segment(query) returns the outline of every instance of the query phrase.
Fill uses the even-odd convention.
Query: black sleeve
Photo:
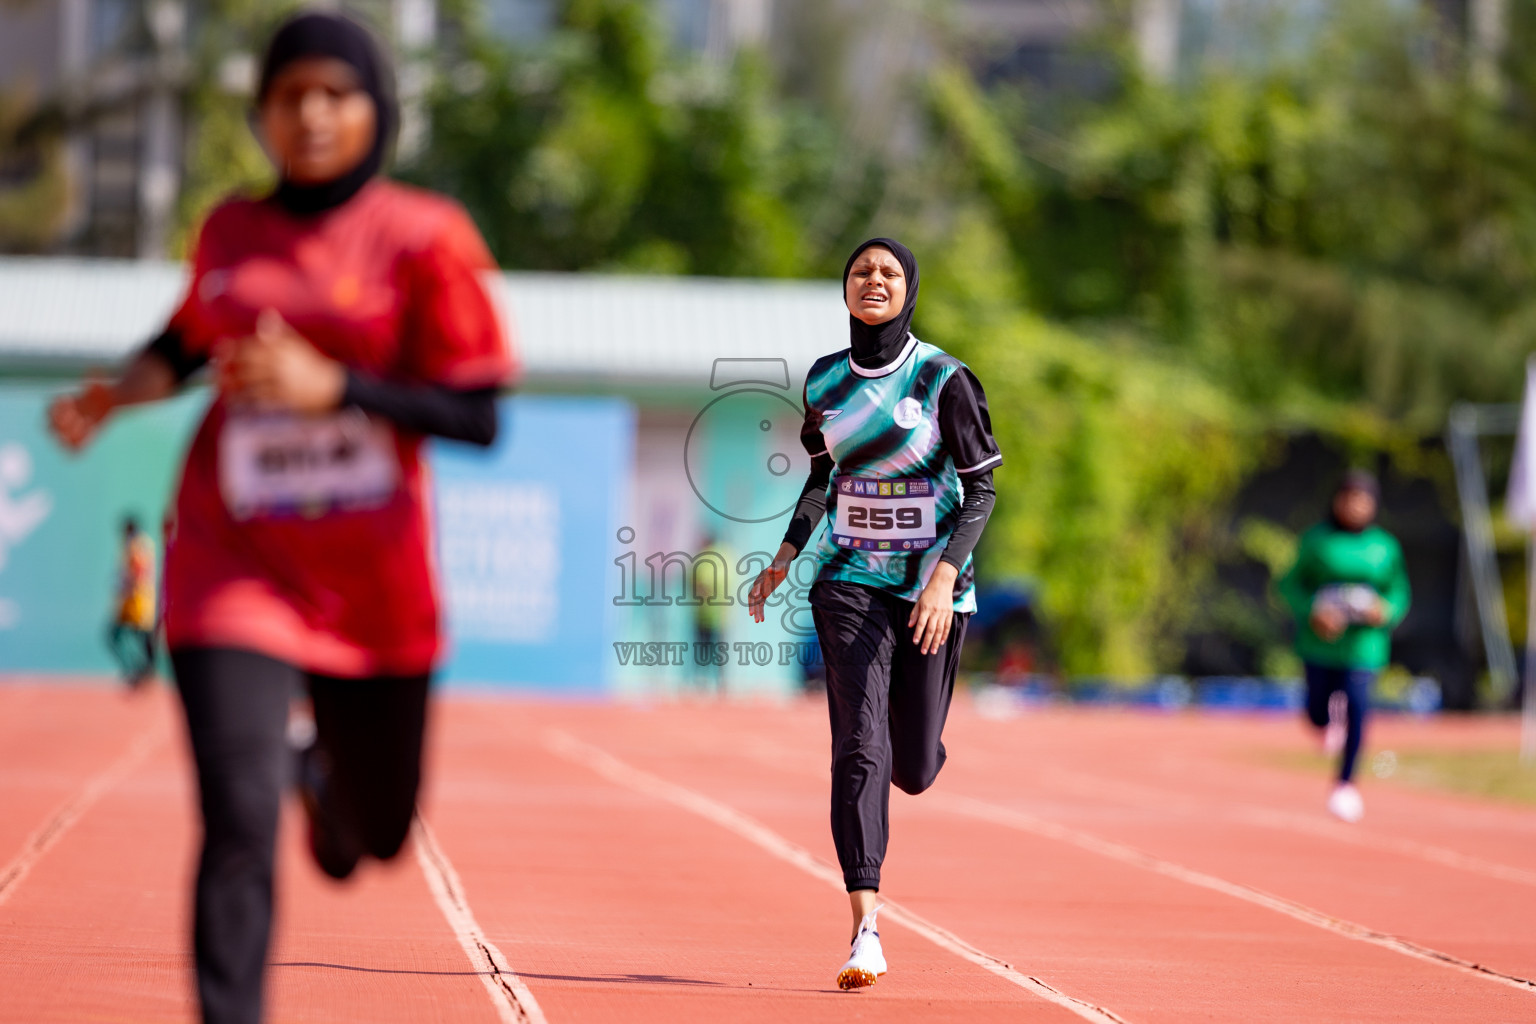
[[[210,361],[208,355],[203,353],[190,353],[186,350],[183,336],[177,328],[168,326],[163,332],[149,343],[143,351],[154,355],[163,360],[172,371],[178,384],[182,384]]]
[[[969,368],[962,366],[946,383],[940,394],[938,416],[941,438],[952,457],[957,470],[962,477],[994,469],[1002,463],[1002,455],[993,435],[986,397],[981,385]]]
[[[824,450],[821,454],[813,456],[809,475],[784,538],[784,542],[792,544],[798,553],[802,551],[825,513],[828,502],[827,491],[835,461]]]
[[[802,425],[800,437],[805,450],[813,459],[828,452],[828,447],[821,432],[822,416],[820,412],[811,408],[803,395],[803,406],[805,410],[805,416]]]
[[[348,369],[342,403],[385,418],[398,426],[424,434],[485,446],[492,445],[498,434],[497,387],[461,391],[441,386],[400,383],[371,376]]]
[[[990,468],[966,477],[963,482],[964,491],[958,522],[952,533],[940,561],[948,562],[958,570],[963,569],[966,558],[972,553],[981,536],[995,503],[995,491]]]

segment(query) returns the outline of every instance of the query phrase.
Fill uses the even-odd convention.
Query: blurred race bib
[[[836,481],[837,507],[832,532],[833,542],[841,547],[886,553],[927,549],[936,540],[935,484],[925,477],[884,480],[839,476]]]
[[[400,488],[401,470],[392,426],[354,409],[318,416],[303,416],[286,413],[229,413],[219,438],[219,476],[221,493],[231,514],[238,520],[283,516],[319,517],[330,512],[377,508],[387,503]]]
[[[1379,597],[1373,588],[1360,584],[1336,584],[1323,587],[1317,591],[1313,603],[1313,609],[1332,608],[1340,612],[1349,623],[1361,623],[1369,621],[1369,616],[1379,603]]]

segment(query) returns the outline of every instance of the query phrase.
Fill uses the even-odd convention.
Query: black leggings
[[[384,860],[398,852],[408,834],[418,790],[429,676],[344,679],[308,674],[287,663],[249,651],[215,648],[174,649],[171,656],[184,707],[199,783],[204,836],[196,883],[194,946],[199,993],[205,1024],[257,1024],[262,1014],[262,985],[272,917],[275,840],[282,792],[292,780],[294,758],[285,738],[290,701],[306,685],[313,699],[318,742],[330,766],[326,812],[352,833],[359,849]]]
[[[889,836],[889,789],[892,784],[910,794],[921,793],[933,784],[947,757],[941,737],[949,708],[969,613],[956,613],[949,637],[940,651],[924,656],[912,640],[913,628],[907,625],[914,604],[875,588],[842,581],[817,582],[810,593],[813,616],[827,671],[827,694],[832,737],[832,832],[847,891],[878,889]]]
[[[1307,688],[1306,713],[1313,725],[1322,729],[1330,723],[1329,704],[1333,693],[1342,692],[1346,699],[1346,736],[1339,763],[1338,776],[1341,783],[1351,783],[1362,741],[1365,722],[1368,715],[1370,691],[1377,675],[1376,669],[1355,669],[1335,668],[1308,663],[1304,665]]]

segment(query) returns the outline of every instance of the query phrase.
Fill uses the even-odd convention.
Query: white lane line
[[[1536,887],[1536,873],[1431,844],[1405,838],[1360,830],[1356,827],[1311,818],[1303,814],[1246,804],[1224,805],[1217,801],[1214,812],[1231,821],[1276,830],[1305,833],[1348,845],[1389,852],[1503,881]],[[1211,804],[1172,790],[1135,783],[1126,783],[1068,769],[1053,768],[1047,773],[1059,782],[1081,792],[1131,801],[1140,807],[1150,800],[1188,814],[1209,817],[1213,812]]]
[[[1235,823],[1276,830],[1303,833],[1347,845],[1388,852],[1506,882],[1536,887],[1536,873],[1440,846],[1311,817],[1301,813],[1278,810],[1250,804],[1214,804],[1171,789],[1110,779],[1072,769],[1047,767],[1044,775],[1080,794],[1127,801],[1139,809],[1155,803],[1167,809],[1208,820],[1213,814]],[[806,751],[774,741],[756,738],[734,742],[729,748],[731,752],[782,770],[788,765],[806,762]],[[825,779],[825,772],[816,772],[816,778]]]
[[[1346,844],[1387,851],[1495,879],[1530,886],[1536,886],[1536,873],[1462,853],[1450,849],[1399,837],[1366,832],[1350,832],[1351,826],[1311,820],[1303,815],[1254,807],[1239,807],[1231,816],[1238,821],[1263,827],[1308,833]]]
[[[532,993],[511,968],[501,951],[487,939],[474,917],[455,869],[441,849],[428,825],[418,816],[412,825],[418,861],[435,901],[458,939],[473,969],[485,987],[503,1024],[547,1024],[547,1020]]]
[[[544,743],[551,752],[638,793],[672,803],[722,827],[843,893],[845,887],[839,871],[754,819],[725,804],[639,769],[561,730],[549,730]],[[1095,1024],[1126,1024],[1124,1019],[1108,1010],[1065,994],[1037,978],[1023,974],[1003,960],[981,950],[938,925],[889,900],[884,900],[884,918],[905,926],[941,948]]]
[[[1334,917],[1313,908],[1252,887],[1233,882],[1161,859],[1125,844],[1111,841],[1023,812],[961,795],[931,793],[929,806],[1037,835],[1193,885],[1243,900],[1350,939],[1375,945],[1413,958],[1441,965],[1527,992],[1536,992],[1536,982],[1489,968],[1356,923]]]
[[[166,738],[167,728],[162,721],[147,728],[134,739],[123,754],[89,780],[83,788],[54,812],[41,826],[30,835],[17,855],[0,869],[0,904],[5,903],[19,888],[22,882],[38,862],[80,819],[102,796],[138,766]]]

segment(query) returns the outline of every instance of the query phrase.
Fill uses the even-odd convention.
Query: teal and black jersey
[[[912,336],[891,364],[872,370],[854,364],[847,349],[819,359],[808,373],[805,391],[806,417],[801,439],[811,456],[828,453],[836,465],[828,488],[827,523],[816,552],[819,580],[842,580],[878,588],[915,602],[942,556],[960,515],[964,475],[989,471],[1001,463],[980,384],[961,361]],[[973,560],[967,556],[955,583],[954,607],[957,612],[975,611]]]

